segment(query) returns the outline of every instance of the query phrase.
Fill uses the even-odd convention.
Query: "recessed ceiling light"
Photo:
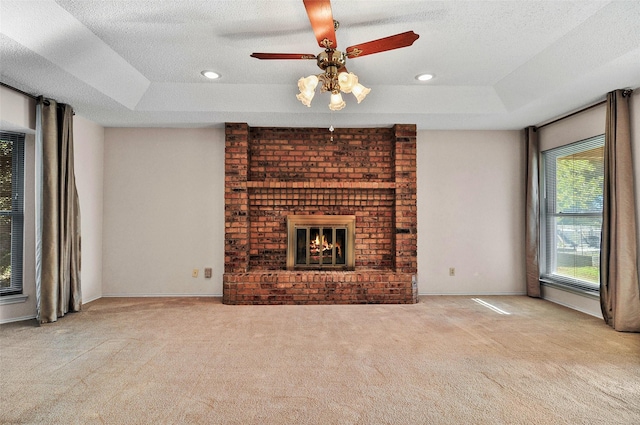
[[[434,76],[435,75],[429,74],[420,74],[415,77],[418,81],[426,81],[431,80]]]
[[[201,72],[202,75],[210,79],[217,79],[221,77],[221,75],[213,71],[207,70]]]

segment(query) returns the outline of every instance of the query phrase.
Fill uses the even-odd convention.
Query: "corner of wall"
[[[74,151],[76,183],[80,203],[82,234],[82,260],[81,279],[83,303],[89,302],[101,298],[103,294],[102,283],[102,275],[103,261],[102,256],[103,234],[103,204],[104,182],[104,150],[105,128],[98,124],[77,115],[74,118]]]

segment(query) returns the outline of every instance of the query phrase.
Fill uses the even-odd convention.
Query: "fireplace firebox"
[[[311,269],[344,270],[354,270],[354,251],[355,215],[289,215],[287,219],[288,236],[287,251],[287,270]]]

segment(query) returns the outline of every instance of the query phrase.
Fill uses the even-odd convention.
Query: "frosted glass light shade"
[[[331,96],[329,107],[332,111],[337,111],[343,109],[346,105],[346,104],[343,100],[341,95],[338,91],[338,93],[332,93]]]
[[[298,81],[298,87],[300,91],[300,92],[304,92],[313,91],[315,90],[317,86],[319,81],[318,77],[314,75],[309,75],[311,76],[300,78]]]
[[[309,107],[311,106],[311,102],[315,94],[315,90],[319,81],[317,76],[312,75],[305,78],[300,78],[298,82],[298,86],[300,93],[295,97],[299,100],[306,106]]]
[[[338,74],[338,79],[340,90],[346,93],[350,93],[355,85],[358,84],[358,77],[351,72],[347,73],[348,72],[342,72]]]
[[[371,90],[370,88],[365,88],[362,84],[358,83],[352,88],[352,93],[356,98],[358,103],[359,103],[368,95]]]
[[[297,95],[296,98],[300,101],[306,106],[309,107],[311,106],[311,102],[315,94],[315,90],[310,92],[302,92]]]

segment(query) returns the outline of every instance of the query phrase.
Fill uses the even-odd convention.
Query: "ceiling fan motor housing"
[[[328,91],[332,93],[339,93],[340,89],[337,77],[339,70],[345,66],[346,60],[346,55],[342,52],[332,49],[327,49],[324,51],[317,55],[317,66],[324,71],[324,74],[319,76],[319,77],[323,84],[321,90],[324,91]]]
[[[337,69],[343,68],[346,63],[346,55],[342,52],[332,49],[328,49],[318,54],[317,59],[317,64],[320,69],[325,70],[330,67],[334,67]]]

